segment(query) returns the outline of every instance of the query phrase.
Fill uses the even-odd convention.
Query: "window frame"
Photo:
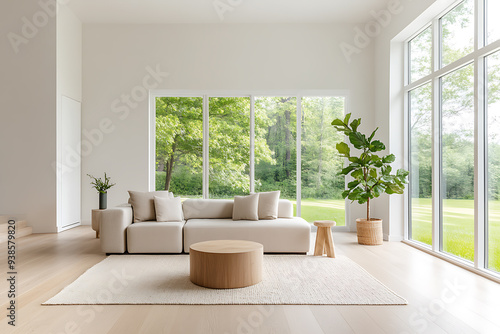
[[[150,191],[155,191],[156,141],[156,98],[163,97],[203,97],[203,183],[202,187],[203,191],[203,199],[209,199],[209,99],[212,97],[250,97],[250,176],[250,192],[255,191],[255,158],[254,154],[255,142],[255,97],[269,97],[284,96],[295,97],[297,102],[296,117],[296,148],[297,146],[296,163],[297,167],[296,174],[296,207],[297,209],[296,216],[301,217],[301,181],[302,177],[301,172],[301,150],[302,146],[301,135],[302,129],[301,125],[302,117],[302,97],[343,97],[345,102],[344,107],[345,114],[350,113],[350,92],[347,90],[277,90],[273,91],[249,90],[242,91],[214,90],[185,90],[155,89],[149,91],[149,131],[148,152],[149,156],[148,163],[148,182]],[[337,226],[333,228],[340,231],[350,231],[352,223],[350,217],[350,213],[347,209],[347,200],[344,201],[345,219],[345,226]]]
[[[486,7],[486,0],[474,0],[474,48],[472,52],[441,68],[441,18],[460,4],[463,0],[451,2],[452,3],[408,38],[403,41],[404,53],[403,89],[404,127],[405,155],[406,163],[410,166],[411,158],[410,127],[410,101],[409,94],[415,89],[428,83],[432,84],[432,195],[432,247],[411,239],[412,224],[411,219],[411,194],[408,190],[405,194],[405,225],[404,238],[405,242],[434,255],[490,278],[500,281],[500,274],[488,268],[487,264],[488,244],[487,229],[488,225],[487,204],[487,149],[486,136],[487,132],[486,106],[487,100],[485,82],[486,69],[485,67],[486,57],[500,50],[500,40],[485,45],[487,31],[486,22],[487,18]],[[474,67],[474,209],[474,260],[473,264],[463,259],[442,251],[442,204],[441,200],[442,182],[442,154],[441,79],[448,74],[472,63]],[[431,74],[410,83],[411,65],[410,42],[430,25],[432,29],[432,69]]]

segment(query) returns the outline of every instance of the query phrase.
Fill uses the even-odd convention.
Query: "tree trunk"
[[[172,153],[166,162],[166,166],[165,171],[166,171],[165,190],[169,191],[172,175],[175,159],[176,144],[175,141],[172,147]]]
[[[370,221],[370,198],[369,199],[368,197],[366,206],[367,210],[367,221]]]
[[[318,173],[316,189],[319,191],[322,181],[321,175],[322,171],[322,155],[323,141],[324,137],[323,136],[324,116],[324,108],[325,110],[324,103],[324,99],[322,99],[321,117],[320,120],[320,141],[319,145],[318,166]]]
[[[286,174],[288,179],[290,176],[289,163],[291,159],[290,140],[291,135],[290,130],[290,122],[291,114],[290,110],[285,110],[285,139],[286,153],[285,158]]]

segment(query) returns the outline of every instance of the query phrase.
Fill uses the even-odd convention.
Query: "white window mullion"
[[[437,76],[432,81],[432,125],[433,129],[432,134],[432,206],[432,249],[437,252],[440,251],[442,242],[441,227],[441,167],[441,121],[440,80]],[[439,70],[441,62],[440,40],[441,32],[441,28],[439,19],[435,19],[432,26],[432,48],[433,46],[432,60],[433,72]]]
[[[432,85],[433,92],[432,97],[432,104],[433,108],[432,115],[432,123],[433,127],[432,140],[432,202],[432,249],[437,252],[441,250],[442,242],[442,217],[441,180],[442,172],[441,168],[442,164],[441,155],[441,87],[440,78],[434,78]]]
[[[255,134],[255,110],[254,105],[255,99],[253,94],[250,97],[250,157],[249,170],[250,176],[249,174],[250,180],[250,193],[254,193],[255,191]]]
[[[202,190],[204,199],[209,199],[209,102],[208,95],[204,95],[203,98],[203,179],[203,186]]]
[[[485,81],[485,73],[484,58],[480,58],[475,61],[474,80],[474,86],[475,96],[474,100],[475,118],[474,130],[475,142],[474,147],[475,163],[474,167],[475,171],[474,189],[475,195],[474,218],[475,216],[475,241],[474,264],[476,268],[484,268],[485,264],[485,255],[486,251],[485,242],[485,232],[487,205],[486,182],[486,150],[485,101],[485,91],[484,87]]]
[[[407,170],[410,170],[411,162],[411,152],[410,129],[411,126],[410,121],[410,98],[409,96],[410,92],[405,90],[403,99],[404,121],[404,135],[404,160],[405,164],[404,168]],[[404,214],[405,220],[403,234],[404,240],[408,240],[412,239],[412,235],[411,220],[410,216],[412,211],[412,202],[411,189],[412,185],[410,180],[408,185],[408,189],[404,193],[404,200],[406,204],[404,207]],[[409,68],[406,65],[405,68]]]
[[[474,238],[474,267],[481,269],[485,268],[487,254],[486,241],[487,208],[486,163],[487,156],[486,151],[486,137],[487,133],[485,119],[486,119],[485,96],[485,59],[479,56],[475,58],[474,75],[474,111],[475,115],[474,146],[475,163],[474,167],[475,171],[474,190],[475,194],[474,217],[474,229],[475,233]],[[485,40],[485,19],[484,10],[485,0],[475,0],[475,49],[476,51],[484,46]]]
[[[297,95],[296,125],[296,209],[296,216],[301,217],[301,133],[302,111],[302,104],[301,106],[302,97]]]
[[[486,41],[485,34],[486,29],[485,14],[485,0],[475,0],[475,33],[474,50],[476,51],[484,47]]]

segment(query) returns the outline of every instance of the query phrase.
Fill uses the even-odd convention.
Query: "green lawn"
[[[467,260],[474,261],[474,200],[452,200],[448,199],[443,201],[443,251],[463,258]],[[432,211],[431,199],[419,199],[417,198],[412,200],[412,239],[431,245],[432,241],[432,219],[431,215]],[[498,245],[500,242],[500,201],[490,201],[489,206],[489,253],[488,264],[489,268],[500,272],[500,248]]]
[[[311,223],[317,220],[335,220],[338,226],[345,226],[345,200],[327,200],[305,199],[301,199],[301,217]],[[294,207],[294,213],[296,213],[296,201],[292,200]]]

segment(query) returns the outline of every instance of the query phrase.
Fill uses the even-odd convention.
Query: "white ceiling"
[[[370,11],[385,8],[388,0],[70,0],[68,5],[83,22],[102,23],[241,23],[295,23],[318,22],[366,22],[372,19]],[[216,4],[229,5],[229,9],[219,16],[215,8]]]

